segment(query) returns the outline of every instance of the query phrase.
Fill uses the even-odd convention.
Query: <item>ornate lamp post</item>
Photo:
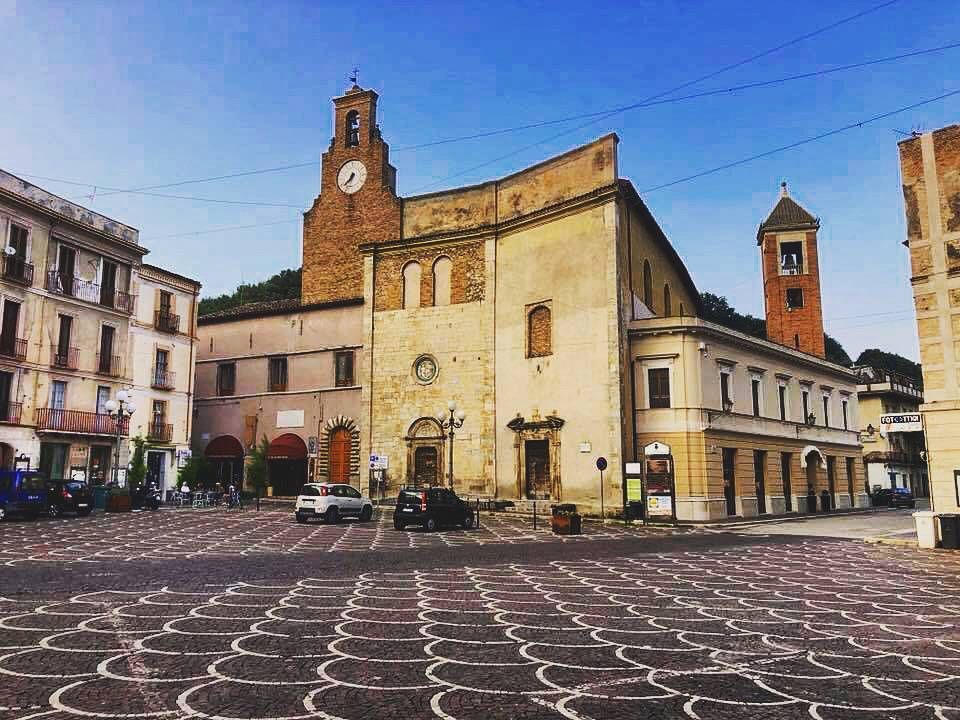
[[[454,462],[453,445],[455,434],[455,430],[462,427],[466,416],[465,411],[457,408],[457,404],[454,400],[450,400],[447,405],[447,409],[439,408],[435,416],[442,429],[449,431],[448,485],[453,490],[454,475],[453,468]]]
[[[116,401],[111,399],[105,403],[105,408],[107,412],[115,421],[116,430],[114,460],[114,470],[113,475],[114,485],[118,484],[119,476],[119,465],[121,434],[122,429],[125,419],[132,415],[135,411],[136,407],[131,398],[129,393],[125,390],[119,390]]]

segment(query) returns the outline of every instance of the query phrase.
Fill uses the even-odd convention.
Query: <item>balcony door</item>
[[[7,299],[3,304],[2,326],[0,324],[0,354],[11,356],[12,355],[17,355],[16,350],[17,332],[19,324],[20,303]]]
[[[111,326],[107,325],[103,325],[101,331],[99,365],[98,369],[100,373],[109,374],[113,374],[114,370],[113,365],[113,352],[115,329]]]
[[[58,251],[58,285],[57,289],[65,295],[73,295],[73,281],[75,276],[76,262],[76,251],[71,247],[61,244]]]
[[[99,300],[100,304],[109,307],[114,307],[115,303],[116,284],[117,276],[117,264],[106,260],[102,260],[102,268],[100,288],[100,296]]]
[[[63,381],[58,381],[54,380],[51,385],[50,396],[50,407],[52,410],[61,411],[65,410],[65,399],[67,382]]]
[[[0,371],[0,421],[13,421],[14,414],[10,405],[12,401],[13,385],[13,373],[10,372]]]
[[[154,385],[158,387],[167,387],[167,377],[169,356],[167,350],[156,349]]]
[[[69,355],[73,317],[66,315],[59,315],[59,321],[58,342],[55,355],[55,364],[61,366],[67,366],[69,363]]]

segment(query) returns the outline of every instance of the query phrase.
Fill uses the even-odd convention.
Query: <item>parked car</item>
[[[89,515],[93,507],[92,495],[88,486],[85,482],[65,480],[52,480],[47,483],[47,511],[49,516],[56,518],[67,512],[75,513],[79,516]]]
[[[367,522],[373,517],[372,501],[350,485],[331,483],[310,483],[304,485],[296,500],[295,513],[297,522],[304,523],[311,517],[320,518],[334,524],[344,517],[356,517],[362,522]]]
[[[398,496],[394,513],[394,526],[396,530],[403,530],[409,525],[421,525],[428,533],[445,526],[461,526],[466,529],[471,529],[474,525],[474,513],[468,504],[457,496],[454,491],[446,488],[432,487],[423,488],[411,487],[401,489]]]
[[[46,510],[47,492],[47,484],[44,475],[36,471],[24,470],[15,470],[11,471],[0,471],[0,521],[10,515],[21,515],[34,518]]]
[[[911,508],[915,508],[915,499],[912,492],[909,488],[901,487],[895,488],[883,488],[874,491],[872,501],[873,506],[878,507],[890,507],[897,508],[902,507]]]

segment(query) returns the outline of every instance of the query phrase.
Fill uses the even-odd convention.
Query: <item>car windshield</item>
[[[22,488],[27,491],[42,491],[45,487],[45,480],[43,476],[38,474],[30,474],[28,475],[24,475],[22,481]]]
[[[908,488],[901,488],[899,487],[894,490],[898,494],[910,494],[911,490]]]
[[[400,492],[398,502],[407,502],[420,503],[420,491],[414,490],[404,490]]]
[[[300,495],[303,496],[319,496],[320,492],[319,488],[314,486],[308,485],[304,485],[301,490]]]
[[[70,482],[66,483],[66,487],[72,492],[83,492],[87,490],[87,487],[86,483],[78,482]]]

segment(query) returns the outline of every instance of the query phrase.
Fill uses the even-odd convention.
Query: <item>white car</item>
[[[356,517],[362,522],[367,522],[373,517],[372,501],[350,485],[333,483],[310,483],[304,485],[296,500],[295,515],[297,522],[304,523],[311,517],[322,518],[329,523],[335,523],[344,517]]]

